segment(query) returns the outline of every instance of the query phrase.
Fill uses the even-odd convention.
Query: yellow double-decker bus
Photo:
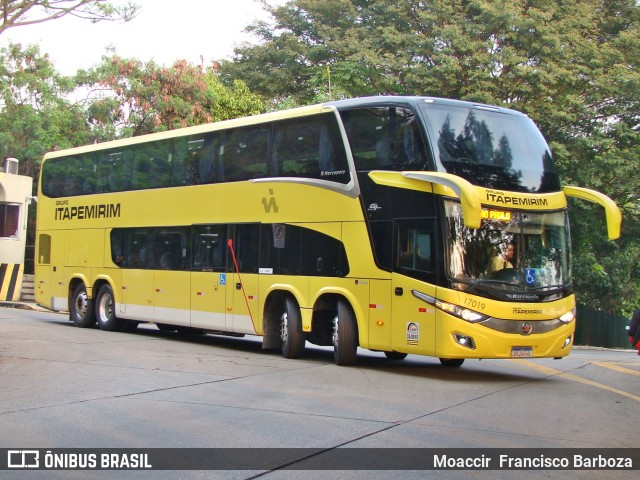
[[[446,366],[460,366],[466,358],[565,357],[571,350],[575,325],[575,299],[572,289],[567,195],[599,203],[605,210],[609,238],[618,238],[622,216],[610,198],[586,188],[562,186],[545,140],[530,118],[513,110],[458,101],[423,97],[372,97],[335,102],[49,153],[43,160],[39,186],[36,274],[36,302],[54,310],[67,310],[76,326],[126,332],[142,322],[156,323],[160,329],[262,337],[263,349],[280,349],[286,358],[301,357],[307,342],[332,347],[337,365],[354,364],[358,347],[385,353],[392,360],[415,354],[437,357]]]

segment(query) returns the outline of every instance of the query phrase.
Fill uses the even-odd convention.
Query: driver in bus
[[[513,261],[515,250],[514,243],[510,243],[502,248],[502,254],[496,256],[492,259],[490,267],[490,271],[496,271],[509,268],[514,268],[512,261]]]

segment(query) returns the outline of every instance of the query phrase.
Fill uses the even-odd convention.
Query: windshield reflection
[[[447,224],[446,230],[447,244],[448,275],[465,289],[476,288],[509,291],[542,291],[557,290],[566,286],[570,280],[570,243],[566,212],[532,213],[493,209],[483,209],[483,217],[481,229],[467,229],[463,223],[460,204],[448,201],[445,205]]]
[[[426,115],[430,136],[433,140],[434,155],[438,170],[457,175],[476,185],[502,190],[543,193],[560,190],[559,178],[554,166],[548,146],[539,130],[527,116],[502,113],[485,109],[459,107],[435,104],[425,104],[422,108]]]

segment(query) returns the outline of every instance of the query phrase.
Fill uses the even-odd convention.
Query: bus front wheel
[[[306,338],[302,328],[302,322],[300,310],[296,302],[290,298],[286,298],[284,302],[280,319],[280,335],[282,343],[282,355],[286,358],[300,358],[304,351]]]
[[[459,367],[463,364],[464,360],[465,359],[453,359],[439,358],[440,362],[442,366],[447,367]]]
[[[394,351],[384,351],[384,353],[387,359],[392,360],[402,360],[406,358],[407,357],[407,353],[398,352]]]
[[[116,316],[115,311],[115,303],[112,288],[108,285],[103,285],[99,290],[96,299],[96,316],[99,328],[105,331],[121,331],[124,325],[124,321]]]
[[[73,322],[75,326],[82,328],[88,328],[92,327],[96,324],[96,320],[92,302],[88,297],[85,285],[82,282],[75,287],[70,303],[69,310],[70,318]]]
[[[358,340],[358,335],[356,319],[352,310],[343,300],[337,301],[337,314],[334,320],[333,332],[334,360],[335,364],[344,366],[355,364],[356,360]]]

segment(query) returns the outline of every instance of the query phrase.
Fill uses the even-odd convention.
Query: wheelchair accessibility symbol
[[[219,284],[222,286],[226,285],[226,275],[225,273],[221,273],[220,275],[219,273]]]
[[[534,285],[536,282],[536,269],[526,269],[526,284],[529,285]]]

